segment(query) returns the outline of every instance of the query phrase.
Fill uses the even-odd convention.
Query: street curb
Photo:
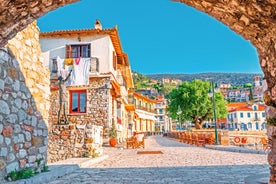
[[[261,150],[257,150],[246,148],[239,147],[233,146],[229,146],[213,145],[205,145],[205,148],[210,149],[225,151],[234,152],[245,153],[260,154],[266,154],[264,155],[268,154],[268,151]]]
[[[98,163],[108,158],[108,155],[104,155],[102,156],[91,159],[92,158],[73,158],[62,161],[57,162],[55,163],[49,164],[49,172],[43,172],[28,179],[24,179],[12,182],[7,182],[6,180],[5,184],[41,184],[50,182],[56,180],[56,179],[65,175],[73,172],[78,169],[87,167],[91,165],[92,164]]]

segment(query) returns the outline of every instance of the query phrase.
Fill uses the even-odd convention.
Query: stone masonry
[[[39,31],[34,22],[28,26],[25,30],[17,34],[13,39],[9,41],[5,48],[0,48],[0,182],[11,171],[27,167],[37,167],[41,168],[46,162],[47,158],[47,146],[48,142],[47,135],[48,135],[47,124],[49,104],[49,97],[50,93],[49,86],[49,72],[44,67],[40,58],[41,52],[39,42]],[[38,165],[38,159],[42,159],[41,165]]]
[[[172,0],[174,1],[184,3],[210,15],[226,25],[235,32],[251,42],[257,49],[261,66],[265,75],[265,78],[267,82],[267,89],[264,94],[265,102],[267,106],[266,113],[266,117],[274,121],[271,132],[274,132],[276,121],[276,0],[231,0],[227,1],[207,0]],[[6,0],[2,0],[0,8],[0,47],[4,46],[11,38],[15,37],[16,33],[25,28],[33,21],[46,13],[59,7],[71,3],[78,1],[76,0],[48,0],[44,1],[24,0],[16,1]],[[276,149],[272,149],[269,163],[271,164],[271,183],[276,183]],[[1,115],[4,114],[8,115],[10,113],[5,109],[11,109],[13,104],[6,99],[4,104],[1,100],[0,104],[5,110],[1,110]],[[276,132],[269,135],[270,145],[275,148],[276,142]],[[11,85],[12,81],[0,79],[0,88],[5,89],[3,85]],[[4,135],[10,135],[11,128],[0,128],[1,131],[5,131]],[[46,69],[37,68],[34,72],[45,72]],[[5,167],[5,163],[0,163],[0,168]],[[8,91],[6,90],[0,99],[2,99]],[[9,71],[10,76],[13,72],[13,70]],[[1,77],[7,77],[4,73]],[[39,86],[36,90],[42,90]],[[24,76],[29,79],[30,76]],[[26,63],[25,65],[33,66]],[[3,151],[5,156],[7,154]]]
[[[21,31],[25,28],[31,23],[38,18],[51,11],[57,8],[65,5],[71,3],[79,1],[77,0],[44,0],[40,1],[36,0],[1,0],[0,7],[0,13],[1,11],[0,18],[0,47],[6,45],[7,41],[14,37],[17,33]]]
[[[110,93],[109,89],[106,88],[106,84],[110,83],[109,78],[90,78],[90,84],[86,86],[81,86],[67,87],[68,91],[74,89],[87,89],[87,113],[83,114],[76,115],[68,114],[69,120],[69,124],[63,125],[58,124],[58,114],[57,114],[59,107],[59,94],[58,90],[54,87],[56,83],[56,79],[52,79],[52,86],[50,115],[49,124],[50,124],[49,131],[49,139],[48,162],[50,163],[75,157],[82,157],[86,154],[91,157],[93,153],[98,155],[102,155],[103,129],[107,123],[108,119],[108,115],[110,99],[109,100]],[[88,151],[92,149],[92,153]]]

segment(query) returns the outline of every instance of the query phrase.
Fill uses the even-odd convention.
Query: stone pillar
[[[263,69],[265,76],[265,80],[267,84],[266,89],[264,89],[264,101],[266,105],[267,105],[265,110],[267,119],[267,125],[268,123],[267,130],[268,140],[268,144],[271,149],[268,155],[268,162],[271,167],[270,168],[270,183],[272,184],[276,184],[276,42],[276,38],[267,37],[266,42],[262,43],[263,47],[259,46],[258,48],[259,57],[262,69]]]
[[[271,148],[271,149],[268,155],[268,162],[271,167],[270,168],[270,182],[271,184],[275,184],[276,178],[276,126],[267,126],[267,133],[269,140],[269,145]]]

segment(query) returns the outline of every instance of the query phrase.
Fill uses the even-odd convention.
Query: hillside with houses
[[[146,76],[151,79],[159,80],[159,81],[163,79],[163,78],[174,79],[179,79],[182,81],[191,81],[195,79],[206,80],[212,81],[216,83],[222,84],[223,83],[229,83],[233,86],[241,86],[247,83],[253,83],[254,81],[254,76],[258,75],[259,76],[263,76],[263,74],[257,73],[198,73],[194,74],[147,74]]]

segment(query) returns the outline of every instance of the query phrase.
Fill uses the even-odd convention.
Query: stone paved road
[[[81,168],[73,172],[54,181],[49,184],[70,184],[83,183],[88,184],[92,183],[121,184],[126,184],[130,183],[139,184],[149,183],[151,184],[168,183],[195,184],[199,183],[210,184],[233,184],[244,183],[244,178],[250,175],[263,172],[268,172],[267,155],[220,151],[186,145],[160,136],[161,137],[148,137],[145,141],[146,150],[162,151],[164,154],[146,155],[137,154],[137,150],[133,149],[125,149],[104,147],[105,154],[109,155],[108,159],[92,165],[87,168]],[[141,151],[142,149],[137,149]]]

